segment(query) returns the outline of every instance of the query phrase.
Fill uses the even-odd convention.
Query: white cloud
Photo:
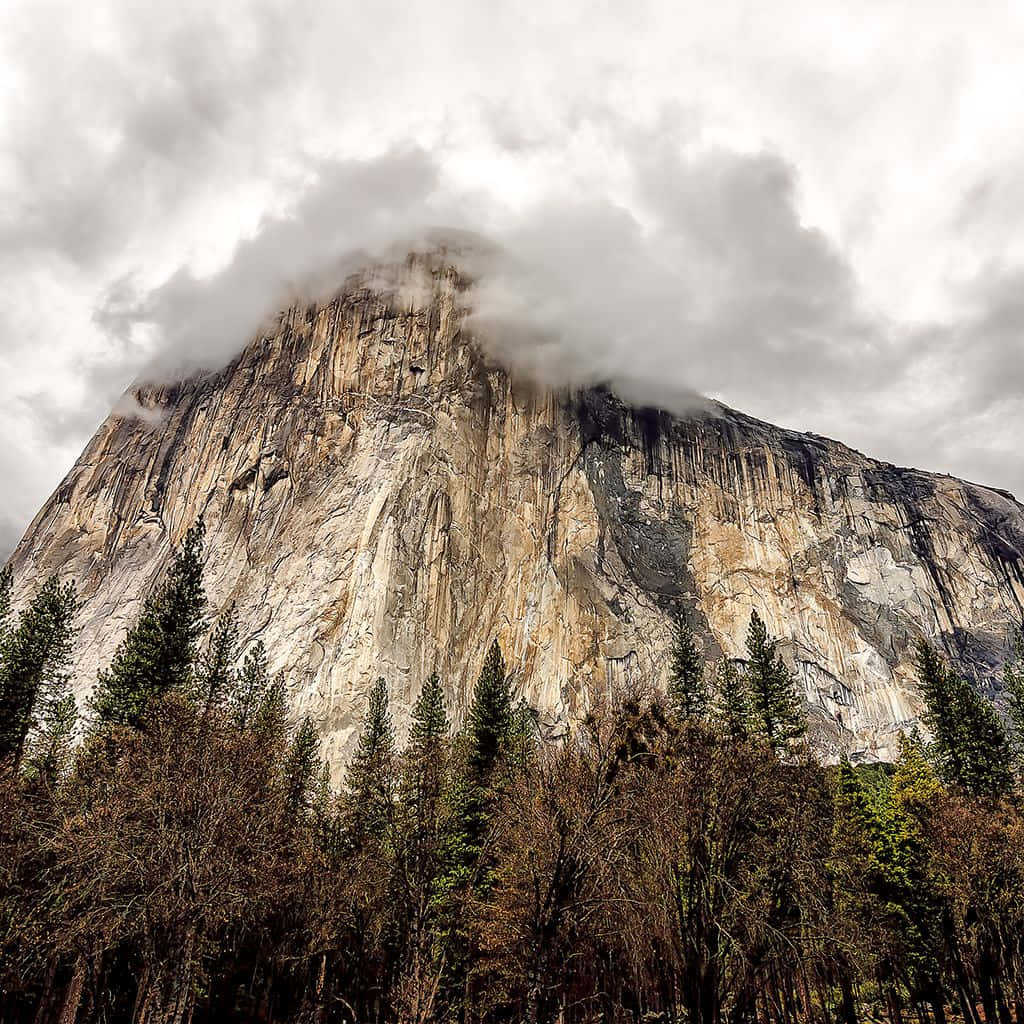
[[[329,288],[353,249],[374,251],[438,225],[478,231],[499,246],[479,295],[480,318],[507,357],[551,379],[613,382],[636,400],[682,406],[696,389],[770,419],[838,437],[878,455],[1024,490],[1024,475],[1011,456],[1020,418],[1019,187],[1024,145],[1010,129],[1024,111],[1021,17],[995,5],[913,4],[644,4],[443,2],[429,5],[268,0],[160,5],[114,0],[94,4],[25,0],[0,14],[0,426],[8,442],[0,470],[8,484],[0,512],[0,550],[23,527],[118,394],[157,349],[164,364],[225,357],[296,289]]]

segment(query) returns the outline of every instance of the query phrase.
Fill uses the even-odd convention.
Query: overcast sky
[[[1017,441],[1024,418],[1024,235],[1024,67],[1024,7],[981,3],[684,3],[446,0],[420,3],[283,0],[140,2],[8,0],[0,15],[0,555],[11,547],[123,390],[136,376],[229,359],[267,316],[296,294],[328,294],[354,251],[373,253],[440,227],[474,231],[499,247],[476,296],[478,324],[504,360],[554,384],[611,381],[632,400],[682,409],[695,391],[783,425],[833,436],[878,457],[1024,492]]]

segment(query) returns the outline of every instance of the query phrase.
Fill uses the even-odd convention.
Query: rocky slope
[[[355,280],[329,305],[292,310],[221,372],[135,393],[145,416],[111,415],[36,519],[12,558],[19,586],[56,569],[78,579],[84,601],[77,687],[86,692],[136,612],[147,587],[191,522],[203,512],[209,529],[208,586],[215,608],[236,600],[248,641],[260,637],[293,686],[295,710],[312,712],[336,767],[350,748],[371,683],[380,675],[389,683],[400,725],[425,676],[437,668],[459,714],[491,636],[499,637],[520,687],[540,709],[544,726],[555,732],[620,679],[665,680],[671,606],[685,601],[705,639],[708,656],[740,656],[749,612],[755,607],[779,635],[810,705],[814,735],[823,752],[885,759],[919,712],[909,661],[911,644],[922,634],[937,642],[984,686],[991,687],[1024,599],[1024,510],[1008,495],[958,480],[880,464],[830,440],[780,429],[729,410],[678,420],[657,411],[628,409],[606,391],[553,395],[512,384],[465,336],[460,281],[454,269],[434,268],[428,293],[411,300]]]

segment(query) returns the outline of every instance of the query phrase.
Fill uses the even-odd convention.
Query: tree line
[[[399,748],[383,678],[372,688],[356,749],[339,791],[332,790],[311,719],[291,720],[286,683],[268,672],[268,654],[258,642],[243,651],[233,607],[207,626],[201,521],[189,532],[79,714],[68,689],[77,602],[74,586],[46,579],[18,615],[11,607],[12,574],[0,579],[0,1021],[58,1024],[228,1021],[581,1024],[599,1021],[664,1024],[947,1024],[1024,1022],[1024,817],[1021,811],[1024,722],[1024,643],[1006,669],[1008,721],[925,642],[917,654],[930,741],[905,736],[895,766],[820,765],[806,746],[803,708],[776,642],[755,611],[750,620],[746,658],[707,665],[682,614],[677,619],[667,694],[641,687],[596,697],[585,719],[558,741],[541,742],[533,711],[516,693],[497,641],[486,651],[464,722],[453,724],[439,677],[428,678],[413,707],[407,742]]]

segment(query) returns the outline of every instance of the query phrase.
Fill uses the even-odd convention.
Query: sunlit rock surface
[[[29,581],[56,570],[78,580],[84,603],[76,687],[84,695],[139,609],[141,598],[190,524],[202,513],[208,525],[208,587],[214,611],[236,601],[247,643],[259,637],[292,684],[294,711],[312,713],[336,770],[350,753],[372,681],[387,679],[400,728],[426,675],[439,670],[459,717],[491,637],[499,637],[519,687],[538,708],[546,731],[559,732],[620,679],[665,682],[672,606],[684,601],[705,641],[707,657],[742,656],[745,626],[754,607],[777,635],[809,703],[813,737],[823,755],[887,759],[920,710],[911,667],[912,645],[922,634],[938,644],[984,688],[992,689],[1023,600],[1024,513],[1011,496],[964,482],[875,462],[833,441],[780,429],[726,409],[685,419],[626,407],[603,390],[557,396],[514,385],[467,338],[460,282],[452,269],[434,269],[427,294],[383,293],[356,280],[330,305],[292,310],[221,372],[135,393],[145,416],[111,415],[35,521],[13,557],[21,597]]]

